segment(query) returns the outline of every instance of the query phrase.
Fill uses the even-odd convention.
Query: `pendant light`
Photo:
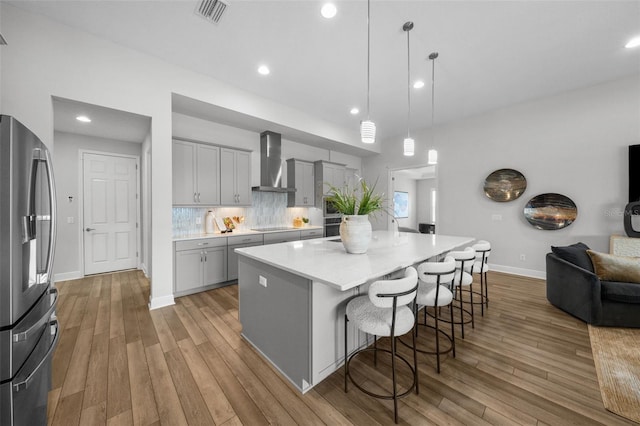
[[[360,127],[361,139],[363,143],[371,144],[375,142],[376,130],[376,126],[374,122],[370,120],[369,113],[370,115],[370,0],[367,0],[367,119],[362,121],[361,122]]]
[[[431,94],[432,92],[431,109],[431,124],[432,140],[435,140],[434,122],[435,106],[435,59],[439,56],[438,52],[432,52],[428,57],[432,62],[432,87]],[[428,152],[428,164],[433,165],[437,164],[437,150],[431,148]]]
[[[407,136],[404,140],[403,149],[405,156],[413,156],[415,149],[415,144],[414,140],[410,136],[410,125],[411,105],[410,92],[411,94],[410,73],[410,32],[413,28],[414,24],[410,20],[403,25],[403,29],[407,34],[407,99],[408,103],[407,122]]]

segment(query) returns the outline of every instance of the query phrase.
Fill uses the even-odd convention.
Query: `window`
[[[394,218],[408,218],[409,214],[409,203],[408,192],[394,191]]]

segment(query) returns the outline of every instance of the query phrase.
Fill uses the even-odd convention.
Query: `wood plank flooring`
[[[351,386],[345,395],[342,370],[335,373],[303,396],[241,338],[238,317],[238,291],[236,285],[176,299],[176,305],[152,311],[148,311],[149,284],[140,271],[127,271],[58,283],[60,298],[58,313],[62,334],[53,359],[53,385],[49,397],[49,425],[57,425],[313,425],[370,425],[394,423],[391,402],[372,399]],[[412,393],[400,402],[400,422],[405,424],[538,425],[628,425],[632,423],[606,411],[601,400],[586,325],[555,308],[546,301],[544,281],[491,272],[489,279],[490,305],[482,318],[477,309],[475,328],[465,326],[465,339],[457,339],[456,358],[443,357],[441,375],[435,372],[435,356],[419,356],[420,394]],[[376,369],[365,355],[352,364],[353,375],[375,390],[389,383],[388,362],[381,357]],[[421,339],[430,339],[429,334],[421,334]],[[399,344],[404,354],[410,351]]]

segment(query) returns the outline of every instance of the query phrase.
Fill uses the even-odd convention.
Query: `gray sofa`
[[[546,280],[547,298],[551,304],[576,317],[590,324],[600,326],[633,327],[640,327],[640,284],[634,283],[601,281],[596,274],[589,270],[590,265],[582,263],[582,267],[564,259],[553,253],[548,253],[546,257],[547,281]]]

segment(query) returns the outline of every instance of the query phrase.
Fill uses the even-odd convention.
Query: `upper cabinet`
[[[314,177],[314,164],[310,162],[293,159],[287,159],[287,186],[290,188],[296,188],[296,192],[292,192],[288,193],[288,207],[313,207],[315,202],[314,195],[314,188],[315,184]]]
[[[178,140],[173,140],[172,164],[173,170],[173,205],[202,205],[211,206],[220,204],[220,147]]]
[[[314,162],[315,180],[315,203],[316,207],[322,207],[322,197],[330,192],[330,185],[339,188],[344,187],[345,183],[346,166],[344,164],[334,163],[322,160]]]
[[[251,205],[251,153],[247,151],[238,150],[226,148],[220,148],[221,168],[220,204],[227,206],[247,206]]]

